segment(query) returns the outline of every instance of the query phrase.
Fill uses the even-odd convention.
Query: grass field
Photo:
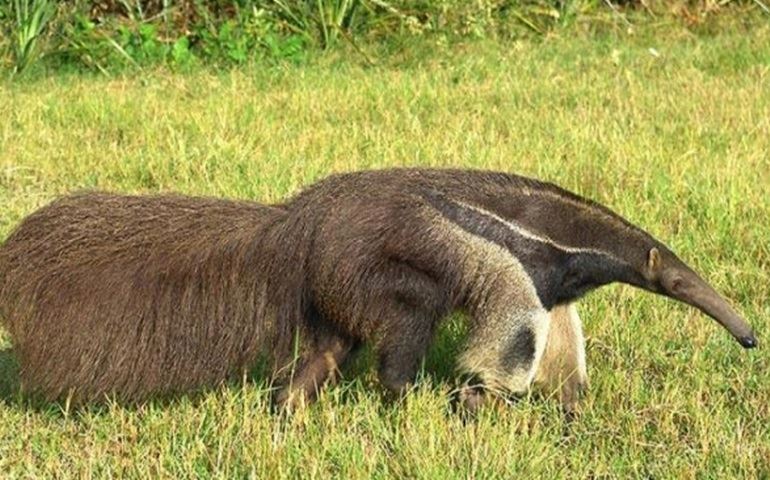
[[[770,357],[767,346],[770,309],[770,28],[761,27],[698,37],[673,29],[662,35],[558,38],[501,45],[477,43],[438,48],[427,56],[371,68],[329,58],[303,67],[248,68],[224,73],[198,72],[185,75],[154,71],[114,79],[74,76],[0,85],[0,233],[4,238],[22,217],[62,193],[87,187],[133,193],[168,191],[275,201],[332,172],[401,165],[481,167],[521,173],[549,180],[608,205],[670,245],[738,306],[757,331],[761,348],[745,352],[719,326],[693,309],[622,286],[608,287],[585,298],[579,305],[587,333],[590,388],[577,421],[566,424],[555,401],[530,396],[512,406],[484,408],[476,421],[465,423],[450,411],[448,394],[454,385],[454,354],[462,345],[462,322],[447,322],[427,359],[417,388],[401,402],[385,402],[366,354],[347,369],[343,383],[324,392],[319,403],[286,419],[268,412],[269,393],[262,379],[222,386],[200,396],[130,408],[112,404],[73,412],[62,405],[39,405],[19,395],[15,362],[6,336],[0,356],[0,477],[15,478],[245,478],[526,478],[531,477],[770,478]]]

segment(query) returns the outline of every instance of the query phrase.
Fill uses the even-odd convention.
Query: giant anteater
[[[412,380],[439,322],[454,310],[466,311],[470,329],[467,346],[458,361],[461,369],[481,381],[481,386],[466,386],[461,396],[469,407],[481,404],[485,390],[521,392],[536,384],[559,390],[564,407],[572,409],[586,380],[583,338],[574,302],[591,289],[619,281],[694,305],[723,325],[747,349],[757,344],[751,328],[710,286],[660,242],[606,208],[548,183],[503,173],[460,170],[394,169],[335,175],[307,188],[285,203],[271,206],[250,202],[167,195],[141,197],[88,192],[61,198],[27,217],[0,248],[0,310],[20,363],[23,389],[54,399],[68,396],[78,402],[98,400],[109,394],[131,402],[151,395],[187,391],[215,383],[250,366],[265,353],[282,388],[275,397],[280,405],[312,398],[356,346],[367,341],[377,353],[379,378],[390,391],[401,392]]]

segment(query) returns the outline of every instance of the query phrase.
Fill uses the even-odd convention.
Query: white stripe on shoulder
[[[539,189],[535,190],[529,189],[524,190],[525,195],[532,196],[546,197],[588,212],[592,215],[600,217],[605,221],[611,224],[616,228],[640,238],[646,238],[647,234],[638,230],[613,214],[603,209],[601,205],[593,204],[563,195],[556,192],[545,189]]]
[[[514,222],[510,221],[499,216],[494,213],[479,207],[462,202],[456,201],[457,204],[481,214],[495,219],[516,233],[528,239],[549,245],[559,250],[569,253],[590,253],[616,258],[608,252],[596,249],[577,247],[573,247],[561,244],[546,236],[535,233]]]

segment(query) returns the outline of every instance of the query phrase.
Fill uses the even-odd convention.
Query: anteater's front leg
[[[458,360],[461,371],[472,376],[477,382],[464,388],[459,395],[466,408],[474,409],[482,404],[487,392],[500,393],[522,393],[528,390],[533,380],[546,343],[550,316],[543,307],[532,280],[523,266],[507,247],[489,238],[473,234],[443,218],[432,219],[435,228],[433,241],[441,255],[436,261],[441,265],[451,265],[451,279],[448,283],[456,288],[454,298],[459,299],[459,304],[451,306],[461,308],[468,314],[471,325],[467,348]]]
[[[511,308],[501,317],[492,316],[482,320],[472,332],[468,348],[461,356],[460,363],[462,370],[473,375],[480,383],[464,386],[460,393],[460,399],[467,410],[474,410],[484,403],[487,393],[502,394],[520,394],[528,391],[534,379],[544,351],[549,327],[549,314],[540,308],[529,309]]]
[[[546,395],[557,394],[565,411],[570,414],[575,412],[580,394],[588,385],[585,357],[585,345],[581,322],[574,305],[555,306],[550,312],[550,327],[545,350],[534,382]]]
[[[545,351],[536,376],[535,384],[547,394],[558,394],[563,407],[568,413],[574,412],[581,392],[586,387],[588,382],[586,368],[584,339],[580,319],[574,305],[556,306],[551,312],[551,325]]]

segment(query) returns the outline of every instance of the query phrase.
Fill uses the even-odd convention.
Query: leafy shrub
[[[250,8],[236,8],[231,17],[224,19],[212,15],[206,11],[192,33],[192,43],[198,53],[206,59],[219,62],[239,64],[256,59],[265,58],[299,60],[308,46],[305,38],[297,33],[281,31],[271,11],[254,6]]]
[[[13,72],[21,72],[43,56],[56,59],[62,64],[110,73],[116,69],[159,64],[183,69],[202,62],[224,65],[240,64],[252,61],[299,61],[315,50],[334,48],[345,42],[361,53],[358,41],[391,42],[394,37],[440,34],[441,38],[452,37],[510,37],[531,34],[539,35],[589,22],[614,28],[630,26],[626,13],[633,10],[635,19],[647,13],[681,18],[686,27],[696,26],[727,7],[738,6],[745,10],[752,9],[762,15],[770,11],[762,0],[678,0],[671,2],[660,0],[507,0],[62,0],[0,0],[0,26],[7,34],[0,37],[0,61],[10,65]],[[55,29],[51,26],[57,11]]]

